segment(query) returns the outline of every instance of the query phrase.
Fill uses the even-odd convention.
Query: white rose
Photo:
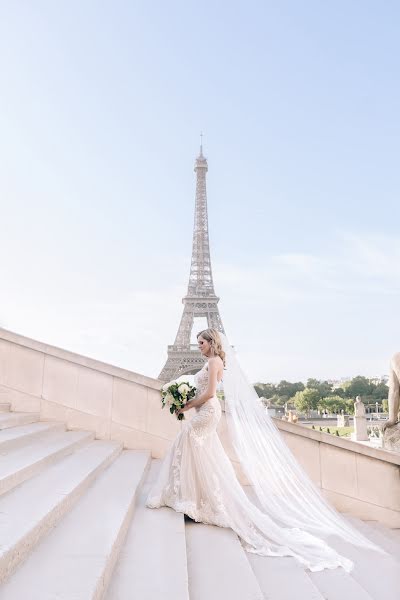
[[[172,394],[168,393],[165,397],[165,399],[164,399],[167,405],[172,406],[172,405],[174,401],[174,396]]]
[[[176,384],[176,382],[174,379],[173,381],[169,381],[171,382],[165,384],[162,388],[163,391],[167,391],[170,386]]]
[[[189,391],[189,386],[187,384],[183,383],[178,387],[178,389],[179,393],[183,395],[187,394]]]

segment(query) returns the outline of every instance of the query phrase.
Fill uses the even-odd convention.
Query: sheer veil
[[[322,494],[300,465],[282,438],[280,432],[260,400],[253,386],[249,381],[241,368],[234,351],[224,334],[220,333],[223,349],[226,354],[226,364],[223,376],[223,385],[228,429],[234,449],[243,469],[257,496],[261,510],[282,527],[297,528],[320,537],[335,535],[352,544],[387,554],[384,550],[367,538],[355,528],[323,498]]]

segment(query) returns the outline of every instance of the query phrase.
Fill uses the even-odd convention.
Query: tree
[[[346,388],[346,396],[349,398],[355,398],[357,395],[366,397],[372,393],[372,387],[369,381],[366,377],[362,376],[354,377]]]
[[[297,391],[293,399],[292,399],[296,409],[300,412],[304,412],[308,416],[310,415],[310,411],[316,409],[320,399],[318,390],[312,389],[307,388],[302,391]]]
[[[275,393],[276,395],[276,387],[274,384],[270,383],[265,383],[257,382],[254,386],[255,389],[259,397],[271,398]]]
[[[342,388],[344,387],[337,387],[332,390],[333,395],[335,395],[339,396],[343,398],[345,398],[346,394],[345,393],[345,389]]]
[[[280,396],[284,396],[288,399],[295,395],[299,391],[304,390],[304,384],[301,382],[292,383],[285,380],[282,380],[276,387],[276,393]]]
[[[332,384],[330,384],[326,381],[321,381],[313,378],[309,378],[307,381],[307,386],[305,386],[309,389],[313,389],[317,390],[321,399],[331,394],[332,392]]]
[[[307,382],[306,387],[310,389],[317,389],[318,386],[320,382],[317,379],[313,378],[308,378]]]
[[[284,406],[284,405],[287,401],[287,397],[283,397],[276,394],[270,398],[273,404],[280,406]]]
[[[372,398],[375,400],[381,400],[388,399],[389,389],[388,387],[384,382],[377,384],[372,392]]]
[[[346,398],[348,399],[344,399],[346,403],[346,408],[343,410],[349,414],[354,414],[354,399],[352,398],[350,399]]]
[[[336,412],[340,412],[341,410],[348,411],[348,400],[344,399],[339,396],[328,396],[320,401],[319,405],[321,408],[325,408],[331,413]]]

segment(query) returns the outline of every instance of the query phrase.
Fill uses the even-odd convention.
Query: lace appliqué
[[[182,453],[180,449],[176,447],[173,459],[171,465],[172,477],[167,484],[164,490],[164,493],[167,497],[171,495],[171,486],[174,495],[177,495],[179,491],[180,485],[181,461],[181,457]]]
[[[195,416],[189,424],[189,434],[193,441],[198,446],[203,446],[207,438],[211,434],[215,432],[214,419],[216,411],[212,401],[208,401],[202,405]]]
[[[199,505],[192,501],[180,501],[175,498],[170,498],[166,500],[166,504],[178,512],[185,513],[195,521],[215,525],[222,527],[229,527],[230,523],[225,505],[223,501],[223,496],[217,476],[213,474],[214,489],[210,498],[200,498]]]
[[[219,401],[215,396],[197,408],[196,406],[196,414],[189,423],[189,434],[192,440],[197,447],[203,446],[209,436],[215,433],[216,428],[221,415],[221,409]],[[195,381],[199,396],[206,390],[208,383],[208,372],[207,365],[203,365],[205,366],[196,374]]]
[[[195,385],[197,389],[199,395],[204,392],[208,384],[208,371],[206,363],[201,370],[195,375]]]
[[[180,484],[181,459],[181,450],[177,447],[175,453],[174,458],[172,463],[173,477],[173,489],[175,494],[177,494],[179,490]]]

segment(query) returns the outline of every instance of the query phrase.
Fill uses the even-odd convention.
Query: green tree
[[[310,415],[310,411],[316,409],[318,405],[320,399],[319,392],[315,389],[311,389],[307,388],[302,391],[297,391],[293,399],[292,399],[296,409],[300,412],[304,412],[308,416]]]
[[[275,393],[276,395],[276,387],[274,384],[270,383],[265,383],[257,382],[254,386],[257,393],[259,397],[271,398]]]
[[[322,399],[319,404],[322,408],[326,409],[331,413],[335,412],[339,412],[343,409],[346,413],[348,409],[348,400],[344,399],[339,396],[334,395],[332,396],[328,396]]]
[[[272,403],[277,405],[280,406],[284,406],[285,402],[287,401],[287,397],[283,397],[278,395],[279,394],[274,394],[271,398]]]
[[[333,395],[335,395],[339,396],[343,398],[345,397],[345,389],[342,388],[344,387],[337,387],[332,390]]]
[[[347,398],[355,398],[357,395],[366,397],[372,393],[372,387],[369,381],[366,377],[362,376],[357,376],[351,380],[349,384],[345,389]]]
[[[285,397],[288,399],[295,395],[299,391],[304,390],[304,384],[301,382],[297,382],[293,383],[283,380],[276,386],[276,393],[280,396]]]
[[[347,414],[354,414],[354,399],[352,398],[346,398],[345,400],[346,404],[346,408],[344,409]]]
[[[319,385],[320,381],[314,378],[308,378],[307,382],[306,387],[310,389],[317,389],[318,385]]]
[[[372,392],[372,398],[375,400],[381,400],[388,399],[389,390],[388,386],[384,383],[383,382],[376,385],[374,390]]]
[[[307,386],[305,386],[309,389],[313,389],[317,390],[321,399],[331,394],[332,392],[332,385],[330,384],[326,381],[321,381],[313,378],[309,378],[307,381]]]

